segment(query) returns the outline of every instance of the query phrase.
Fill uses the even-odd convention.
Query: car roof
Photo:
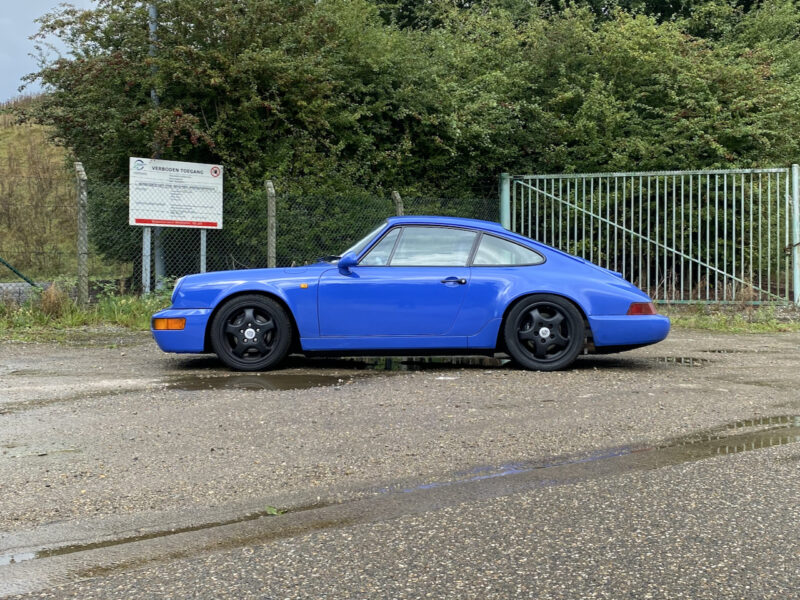
[[[499,223],[476,219],[456,217],[435,216],[423,215],[415,215],[413,216],[391,217],[387,219],[390,225],[414,224],[421,225],[438,225],[464,227],[480,229],[508,235],[513,233],[503,227]]]
[[[585,264],[586,260],[569,254],[563,251],[509,230],[496,222],[468,218],[422,215],[414,216],[391,217],[387,218],[388,225],[401,225],[405,224],[451,226],[477,229],[502,235],[503,237],[530,245],[539,252],[554,253]]]

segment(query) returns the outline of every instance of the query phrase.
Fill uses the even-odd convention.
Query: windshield
[[[348,252],[352,252],[358,255],[375,237],[379,233],[384,229],[386,223],[385,221],[355,244],[346,250],[342,255],[343,256]]]

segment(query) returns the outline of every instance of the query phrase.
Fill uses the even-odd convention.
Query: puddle
[[[269,372],[271,373],[247,374],[231,374],[211,376],[204,376],[190,375],[170,378],[167,382],[166,388],[187,391],[220,390],[249,390],[253,391],[270,390],[282,390],[305,389],[326,386],[337,386],[353,382],[353,378],[344,379],[333,375],[287,374]]]
[[[407,493],[418,490],[462,484],[467,482],[483,480],[578,464],[589,463],[630,456],[647,459],[651,466],[642,468],[655,468],[696,461],[708,458],[800,442],[800,416],[780,416],[738,421],[702,434],[696,434],[674,439],[652,447],[625,446],[604,451],[577,458],[560,458],[545,462],[519,462],[506,464],[495,467],[485,466],[458,473],[452,481],[432,482],[411,488],[385,489],[384,492],[397,491]]]
[[[82,391],[75,394],[49,398],[30,400],[0,404],[0,415],[2,415],[80,400],[137,392],[156,388],[163,382],[167,389],[190,391],[219,390],[248,390],[252,391],[305,389],[317,387],[331,386],[335,387],[352,383],[355,378],[351,375],[347,376],[287,373],[279,372],[249,373],[241,374],[232,372],[218,375],[200,375],[196,373],[167,377],[162,380],[155,379],[145,380],[113,380],[110,384],[102,384],[104,389],[89,391]]]
[[[368,523],[420,513],[466,502],[476,502],[528,491],[540,487],[548,487],[697,461],[704,459],[800,442],[800,414],[737,421],[718,428],[673,439],[651,446],[622,446],[586,455],[557,457],[547,461],[510,463],[497,466],[485,466],[458,473],[448,480],[433,481],[410,487],[399,486],[368,491],[369,497],[337,503],[320,503],[280,512],[271,507],[224,521],[211,522],[91,543],[21,549],[0,556],[0,566],[103,549],[102,553],[82,556],[79,570],[64,562],[63,576],[73,579],[117,572],[151,563],[192,556],[200,552],[240,547],[293,537],[307,533],[361,523]],[[6,589],[38,589],[23,571],[19,581],[5,588],[0,584],[0,596]],[[134,544],[151,541],[149,545]]]
[[[420,371],[442,369],[496,369],[508,365],[511,361],[507,358],[499,358],[476,356],[402,356],[398,357],[344,357],[335,359],[329,358],[310,358],[302,359],[303,366],[324,366],[328,368],[339,366],[343,368],[378,371]]]
[[[264,517],[285,514],[289,511],[279,511],[273,507],[269,507],[262,511],[251,512],[239,517],[222,521],[205,523],[181,528],[177,528],[145,534],[83,544],[73,544],[38,550],[0,555],[0,567],[32,560],[65,555],[98,549],[109,548],[120,545],[156,539],[163,537],[194,532],[252,521]],[[292,513],[319,508],[323,505],[316,504],[292,509]]]
[[[677,366],[684,367],[702,367],[712,362],[708,359],[706,359],[691,357],[674,357],[668,356],[666,357],[657,357],[653,359],[656,364],[660,366],[673,367]]]
[[[9,554],[0,556],[0,566],[5,566],[11,564],[28,561],[33,559],[38,558],[38,553],[34,552],[22,552],[24,553],[13,554]]]

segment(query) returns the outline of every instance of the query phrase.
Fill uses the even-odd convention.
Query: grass
[[[169,306],[171,285],[162,292],[157,292],[147,296],[101,294],[97,301],[85,307],[81,307],[56,285],[20,304],[0,301],[0,340],[21,341],[66,341],[72,333],[82,332],[88,327],[116,326],[135,331],[149,331],[151,314]]]
[[[694,329],[728,333],[765,333],[796,332],[800,331],[800,312],[797,308],[786,306],[718,305],[662,305],[658,305],[659,312],[670,317],[673,327],[680,329]]]

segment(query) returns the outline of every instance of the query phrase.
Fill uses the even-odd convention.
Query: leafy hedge
[[[48,95],[25,111],[29,119],[51,126],[55,139],[71,148],[95,182],[125,182],[130,154],[224,164],[244,204],[257,202],[264,178],[284,183],[285,198],[329,198],[325,201],[286,201],[283,234],[309,249],[322,243],[307,238],[312,228],[327,240],[346,222],[373,214],[371,202],[397,188],[406,197],[475,198],[475,189],[492,189],[499,173],[572,172],[785,165],[798,160],[800,9],[788,0],[769,0],[751,5],[712,2],[589,4],[558,9],[521,0],[461,2],[444,1],[292,0],[176,0],[160,3],[157,57],[148,57],[147,16],[143,3],[133,0],[106,0],[90,11],[63,7],[42,18],[41,36],[60,36],[72,53],[43,64],[32,77],[47,85]],[[105,254],[129,253],[133,241],[121,230],[120,199],[98,193],[93,210],[106,216],[96,221],[95,240]],[[262,238],[243,236],[230,243],[259,247]],[[150,87],[158,90],[159,106],[150,103]],[[439,202],[432,210],[447,211]]]

